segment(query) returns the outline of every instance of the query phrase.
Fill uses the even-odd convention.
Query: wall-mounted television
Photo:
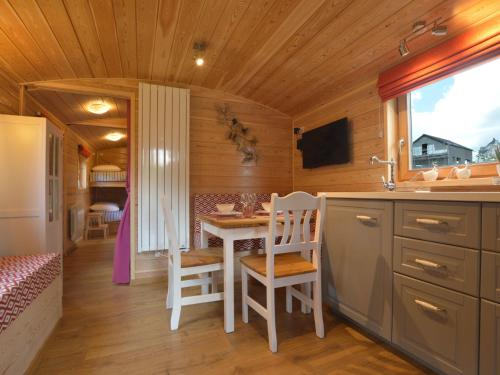
[[[327,165],[348,163],[350,161],[349,132],[348,118],[343,118],[333,122],[306,132],[302,134],[302,137],[298,144],[299,149],[302,151],[303,165],[304,169],[314,168]]]

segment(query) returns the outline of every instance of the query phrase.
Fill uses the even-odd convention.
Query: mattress
[[[0,334],[7,329],[10,324],[52,283],[61,272],[61,255],[54,253],[33,255],[0,257]]]
[[[90,178],[91,182],[125,182],[127,178],[127,171],[92,171],[90,175]]]
[[[119,210],[121,211],[94,211],[92,212],[97,212],[103,214],[103,219],[104,223],[118,222],[121,221],[123,214],[123,210]]]

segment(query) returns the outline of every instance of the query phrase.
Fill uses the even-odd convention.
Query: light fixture
[[[116,142],[124,138],[126,136],[122,133],[117,132],[113,132],[108,134],[104,137],[108,140],[114,142]]]
[[[432,35],[437,36],[443,36],[447,35],[447,26],[445,25],[439,25],[435,24],[432,29]]]
[[[205,62],[204,58],[205,56],[205,52],[207,45],[206,43],[202,41],[197,41],[199,42],[195,42],[193,46],[195,63],[198,66],[203,66]]]
[[[101,100],[99,101],[93,101],[88,103],[86,107],[87,111],[92,113],[95,114],[103,114],[107,112],[111,109],[111,105]]]
[[[399,48],[399,52],[402,57],[408,55],[410,52],[408,48],[407,42],[404,38],[400,43]]]
[[[426,22],[424,21],[418,21],[413,24],[412,32],[415,34],[419,34],[425,32],[426,24]]]

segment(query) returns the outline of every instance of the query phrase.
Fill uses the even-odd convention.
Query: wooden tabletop
[[[269,225],[270,215],[257,215],[250,218],[244,218],[241,216],[234,216],[228,217],[212,215],[199,215],[198,217],[200,220],[221,228],[228,229],[232,228],[253,227],[265,225]]]

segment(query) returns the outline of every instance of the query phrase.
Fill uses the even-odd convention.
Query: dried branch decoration
[[[258,142],[256,136],[248,137],[249,128],[244,126],[236,117],[226,102],[222,105],[216,105],[215,108],[218,114],[218,121],[229,129],[226,137],[230,140],[237,146],[237,150],[243,154],[242,165],[255,165],[258,159],[258,155],[256,150],[256,146]]]

